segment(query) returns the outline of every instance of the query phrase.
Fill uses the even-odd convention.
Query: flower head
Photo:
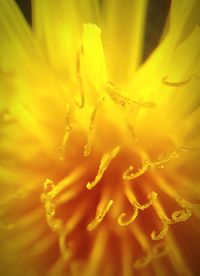
[[[92,276],[105,275],[193,275],[198,272],[200,189],[199,158],[200,151],[199,144],[200,58],[199,2],[194,0],[172,1],[169,17],[161,42],[144,64],[140,66],[147,1],[69,1],[32,0],[33,26],[30,28],[13,0],[1,0],[0,5],[0,36],[1,40],[0,73],[1,84],[0,123],[0,148],[1,160],[0,167],[1,193],[0,210],[1,220],[0,227],[2,275],[87,275]]]

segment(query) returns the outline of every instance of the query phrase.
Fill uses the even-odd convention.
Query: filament
[[[118,105],[123,109],[128,105],[139,105],[140,107],[147,108],[154,108],[156,106],[155,103],[151,102],[142,102],[133,100],[123,96],[119,93],[119,89],[116,85],[111,82],[107,82],[106,87],[105,86],[106,91],[113,102],[114,102]]]
[[[90,182],[88,182],[86,186],[88,190],[90,190],[96,186],[103,176],[106,170],[110,164],[111,161],[116,157],[119,152],[120,148],[119,146],[118,146],[114,148],[110,154],[106,154],[102,157],[98,171],[94,181]]]
[[[99,224],[104,218],[107,213],[108,213],[110,209],[113,204],[113,200],[109,200],[109,202],[105,205],[107,206],[102,207],[101,204],[98,206],[96,215],[94,220],[88,224],[87,229],[89,231],[90,231],[96,228]]]
[[[64,159],[64,158],[66,146],[68,142],[69,138],[71,134],[72,129],[71,122],[71,110],[70,105],[67,104],[66,107],[65,122],[66,126],[65,127],[64,136],[60,147],[59,158],[62,162]]]
[[[163,84],[164,84],[168,86],[177,87],[182,86],[186,84],[191,81],[191,77],[189,76],[183,80],[181,81],[169,81],[167,80],[168,76],[165,76],[165,78],[164,76],[162,80]]]

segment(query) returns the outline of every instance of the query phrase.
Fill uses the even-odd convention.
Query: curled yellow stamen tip
[[[138,214],[138,208],[134,208],[134,212],[132,216],[128,219],[126,219],[124,218],[128,215],[125,213],[123,213],[119,216],[117,221],[120,226],[128,226],[130,224],[137,218]]]
[[[136,269],[141,269],[145,267],[147,265],[155,258],[155,259],[160,258],[166,255],[169,251],[167,245],[163,243],[158,243],[154,245],[151,250],[145,257],[140,258],[135,262],[134,267]]]
[[[148,162],[144,162],[141,169],[140,169],[136,172],[134,173],[132,172],[134,168],[133,166],[129,166],[129,168],[123,173],[122,178],[125,180],[132,180],[139,177],[140,176],[144,174],[147,170],[149,166],[147,163]]]
[[[88,224],[87,229],[89,231],[91,231],[95,229],[103,219],[110,209],[113,204],[113,200],[110,200],[105,207],[101,209],[100,207],[98,211],[97,209],[97,213],[96,216],[94,220]]]
[[[200,203],[191,203],[184,199],[185,198],[178,197],[174,199],[176,200],[176,202],[182,207],[186,209],[191,209],[195,207],[200,207]]]
[[[152,192],[147,196],[149,200],[150,201],[142,205],[138,202],[137,201],[133,193],[128,189],[127,188],[126,194],[128,198],[129,202],[130,202],[134,209],[133,215],[127,220],[125,219],[126,215],[126,213],[122,213],[118,218],[118,224],[121,226],[126,226],[130,224],[137,218],[139,209],[141,210],[145,210],[146,208],[150,207],[157,198],[157,194],[154,192]]]
[[[190,210],[186,209],[187,210],[182,210],[173,212],[172,217],[172,218],[174,221],[175,222],[182,222],[188,220],[191,215],[192,215]]]
[[[168,86],[177,87],[184,85],[191,81],[191,77],[189,76],[182,81],[170,81],[166,80],[168,79],[168,76],[165,76],[165,78],[164,76],[162,80],[163,84],[164,84]]]
[[[110,164],[111,161],[116,157],[119,152],[120,148],[119,146],[118,146],[113,149],[113,150],[110,154],[106,154],[102,157],[98,171],[94,181],[90,182],[87,183],[86,187],[89,191],[90,190],[96,186],[103,176],[106,170]]]
[[[152,259],[152,255],[149,253],[147,256],[137,259],[134,264],[134,269],[137,269],[138,270],[143,268],[148,265],[151,261]]]
[[[152,251],[152,257],[155,258],[160,258],[166,255],[169,251],[168,247],[162,242],[163,243],[158,243],[153,246]]]
[[[164,238],[167,233],[169,229],[169,222],[165,221],[163,223],[163,228],[159,234],[156,234],[156,233],[154,230],[151,234],[151,239],[157,241],[155,240],[160,240]]]
[[[60,148],[59,157],[59,158],[62,162],[64,160],[65,154],[65,150],[70,136],[72,131],[71,120],[71,110],[70,105],[67,104],[66,107],[65,122],[65,126],[66,124],[63,138]]]
[[[157,198],[157,193],[155,193],[154,191],[150,193],[150,195],[149,193],[147,197],[149,200],[150,201],[142,205],[138,204],[138,208],[142,210],[144,210],[152,205]]]
[[[180,156],[181,152],[182,152],[187,150],[183,147],[179,147],[174,150],[170,152],[166,152],[160,155],[157,160],[154,161],[148,160],[145,161],[148,166],[150,170],[154,170],[156,168],[164,168],[164,166],[168,163],[173,160],[175,160]]]

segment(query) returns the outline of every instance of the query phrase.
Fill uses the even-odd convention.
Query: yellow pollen
[[[118,146],[114,148],[110,154],[104,154],[101,160],[97,175],[96,176],[94,181],[90,182],[88,182],[86,186],[88,190],[90,190],[96,186],[103,176],[103,175],[110,164],[111,161],[116,157],[119,152],[120,148],[119,146]]]

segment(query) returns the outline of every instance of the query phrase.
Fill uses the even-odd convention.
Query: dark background
[[[158,44],[164,25],[169,9],[171,1],[169,0],[149,0],[148,10],[147,13],[147,17],[146,30],[144,39],[145,41],[144,45],[143,60],[144,61]],[[30,25],[31,23],[31,0],[16,0],[16,1],[24,14]]]

